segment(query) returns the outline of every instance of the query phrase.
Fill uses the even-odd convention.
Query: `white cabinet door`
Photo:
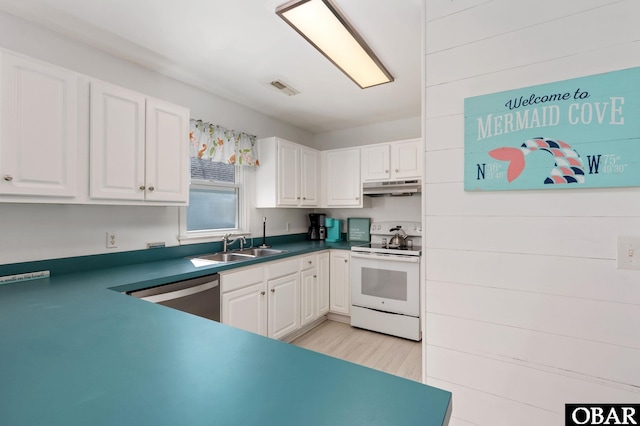
[[[268,336],[275,339],[278,339],[296,330],[300,327],[300,285],[299,272],[268,281],[268,289],[269,293],[268,304]]]
[[[189,149],[188,135],[189,123],[189,110],[174,104],[154,99],[147,99],[146,106],[146,156],[145,173],[146,199],[150,201],[160,201],[188,203],[189,165],[188,161]]]
[[[278,140],[278,174],[277,178],[278,184],[278,197],[277,202],[278,206],[297,206],[300,201],[300,152],[297,145],[283,140]]]
[[[423,156],[421,139],[414,139],[416,140],[411,140],[395,142],[391,144],[392,154],[391,153],[392,163],[392,175],[393,179],[421,178],[422,174],[422,170]]]
[[[222,306],[222,323],[261,335],[267,336],[267,298],[264,283],[260,282],[237,290],[222,294],[221,300]]]
[[[0,58],[0,177],[0,194],[28,195],[54,197],[75,197],[77,193],[76,173],[78,168],[77,159],[78,76],[73,72],[47,64],[2,52]]]
[[[326,314],[329,310],[330,288],[330,259],[329,252],[323,252],[318,255],[317,268],[317,305],[318,309],[317,316],[319,317]]]
[[[389,179],[390,175],[390,149],[389,145],[376,145],[368,147],[362,147],[362,153],[361,157],[362,161],[362,181],[377,181]]]
[[[301,194],[300,206],[317,206],[319,201],[318,192],[319,159],[319,153],[315,150],[302,147],[300,149],[301,168],[300,173],[300,183]]]
[[[93,81],[91,85],[90,138],[90,197],[96,199],[144,200],[145,196],[145,104],[146,100],[144,95],[113,85],[101,82]]]
[[[318,178],[319,166],[319,152],[310,148],[279,138],[273,137],[259,140],[258,144],[261,165],[255,170],[256,208],[289,207],[313,207],[319,204]]]
[[[350,298],[350,252],[343,250],[332,250],[330,253],[330,311],[345,315],[350,315],[350,307],[351,303]]]
[[[362,207],[362,193],[360,167],[360,149],[342,149],[338,150],[325,151],[325,157],[326,161],[325,170],[325,175],[323,181],[327,185],[326,190],[326,203],[327,207]]]
[[[318,301],[317,300],[317,271],[315,267],[303,270],[300,274],[301,296],[300,310],[301,312],[301,327],[313,321],[318,317],[317,308]]]
[[[98,81],[91,81],[90,185],[90,197],[96,199],[165,202],[186,204],[188,200],[189,167],[188,160],[188,129],[189,113],[188,109],[163,101],[148,98],[136,92]]]

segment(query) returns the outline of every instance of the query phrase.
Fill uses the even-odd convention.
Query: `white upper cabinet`
[[[390,178],[390,147],[387,143],[383,145],[365,146],[361,148],[362,172],[362,177],[363,181],[376,181],[385,180]]]
[[[91,85],[90,126],[90,198],[133,200],[144,200],[144,190],[140,189],[145,183],[145,99],[144,95],[109,84],[93,81]]]
[[[422,143],[422,139],[414,139],[412,140],[400,141],[394,142],[390,144],[391,150],[391,179],[422,178],[422,164],[423,160]]]
[[[300,151],[298,145],[284,140],[278,140],[276,145],[277,153],[277,206],[298,206],[300,194]]]
[[[362,191],[360,166],[361,156],[359,148],[351,148],[323,151],[322,154],[323,180],[325,197],[324,207],[362,207]]]
[[[378,181],[404,179],[419,179],[422,175],[422,146],[421,139],[413,139],[411,140],[399,141],[383,144],[379,144],[362,147],[362,177],[363,181]]]
[[[280,138],[272,137],[258,141],[261,165],[256,169],[256,207],[260,208],[271,207],[313,207],[318,205],[318,183],[319,153],[315,150]]]
[[[5,52],[0,52],[0,194],[15,195],[39,196],[71,199],[77,195],[77,158],[78,76],[71,71],[51,65]]]
[[[176,203],[186,204],[188,200],[188,129],[189,111],[180,106],[150,98],[138,93],[110,84],[92,81],[91,88],[90,181],[90,198],[98,199],[125,200]]]
[[[146,109],[146,200],[155,201],[187,203],[189,194],[189,145],[188,141],[189,125],[189,110],[183,107],[156,99],[147,98]]]
[[[318,195],[319,191],[318,186],[319,166],[320,156],[318,151],[316,150],[304,147],[300,147],[301,174],[300,177],[300,206],[317,206],[319,203],[319,199]]]

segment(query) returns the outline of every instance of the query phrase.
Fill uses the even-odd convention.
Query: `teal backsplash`
[[[0,265],[0,276],[10,275],[36,271],[49,270],[52,275],[57,275],[87,271],[104,268],[156,261],[198,255],[198,254],[218,252],[222,250],[222,242],[193,244],[178,246],[92,255],[24,262],[4,265]],[[306,233],[298,234],[267,237],[267,243],[271,245],[282,244],[306,240]],[[257,237],[252,240],[256,246],[261,244],[263,238]]]

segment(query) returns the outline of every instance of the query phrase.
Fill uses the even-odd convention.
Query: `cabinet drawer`
[[[317,266],[317,254],[313,254],[313,255],[302,256],[300,259],[300,270],[304,270],[313,268]]]
[[[241,269],[229,271],[224,271],[220,273],[221,281],[221,292],[225,293],[249,286],[258,283],[262,283],[264,280],[264,266],[254,266]]]
[[[299,257],[288,259],[283,261],[271,263],[267,265],[267,278],[271,279],[299,272]]]

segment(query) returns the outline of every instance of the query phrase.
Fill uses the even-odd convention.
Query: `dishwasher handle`
[[[214,280],[203,284],[174,291],[147,296],[139,297],[142,300],[148,301],[154,303],[159,303],[170,300],[175,299],[199,293],[219,286],[219,280]]]

